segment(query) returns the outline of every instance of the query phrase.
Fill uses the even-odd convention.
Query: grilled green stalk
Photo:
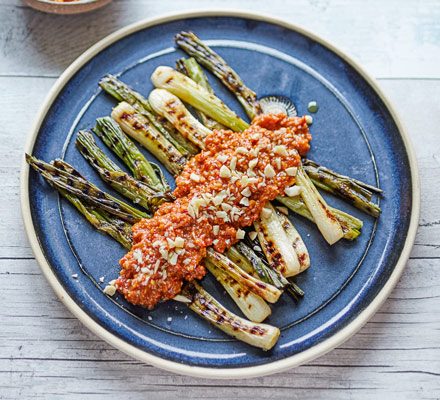
[[[217,252],[210,248],[208,248],[206,258],[225,273],[241,283],[254,293],[260,296],[265,300],[271,303],[275,303],[282,293],[281,291],[271,284],[264,283],[260,280],[248,274],[236,265],[229,259],[225,256]]]
[[[38,172],[53,186],[58,190],[63,190],[78,197],[89,204],[100,208],[110,214],[118,217],[132,224],[138,221],[142,218],[147,218],[148,214],[140,211],[104,192],[86,180],[67,163],[58,160],[55,165],[64,165],[68,168],[70,168],[70,172],[53,165],[44,162],[26,154],[26,160],[28,164]]]
[[[149,121],[182,155],[187,156],[195,154],[197,150],[191,143],[187,141],[180,135],[174,131],[173,127],[168,124],[161,118],[155,114],[146,98],[139,93],[135,91],[129,86],[112,75],[108,74],[99,82],[100,87],[120,102],[124,101],[131,105],[140,113],[146,117]]]
[[[153,211],[162,203],[166,201],[172,201],[173,197],[168,193],[162,193],[158,192],[145,183],[135,179],[130,175],[121,170],[97,145],[91,132],[81,131],[77,134],[76,145],[80,152],[90,164],[98,173],[102,179],[122,195],[148,210]]]
[[[225,86],[234,94],[242,105],[250,119],[252,119],[262,112],[255,93],[245,85],[239,76],[219,55],[206,45],[192,32],[181,32],[175,36],[176,44],[191,56],[195,58],[200,64],[204,66],[220,79]]]
[[[177,71],[169,67],[163,66],[159,66],[153,73],[151,77],[152,82],[156,88],[164,89],[170,92],[195,108],[203,112],[213,119],[235,131],[239,132],[247,128],[250,125],[240,118],[218,98],[200,85],[195,82],[191,79]]]
[[[298,274],[301,269],[297,253],[293,249],[292,244],[283,227],[273,206],[269,202],[263,210],[259,220],[255,221],[254,224],[261,246],[271,267],[277,270],[281,274],[286,277],[294,276]]]
[[[108,117],[96,119],[96,125],[93,131],[101,138],[104,142],[128,167],[136,179],[141,181],[162,192],[168,190],[168,186],[158,166],[148,161],[129,138],[125,135],[115,121]]]
[[[182,58],[176,61],[176,70],[187,76],[210,92],[211,94],[215,94],[210,84],[206,75],[201,67],[193,57],[188,59]],[[196,113],[203,125],[212,130],[217,129],[224,129],[224,126],[220,124],[208,116],[204,113],[196,109]]]
[[[90,206],[82,201],[76,196],[72,195],[64,190],[59,189],[60,194],[68,200],[87,220],[94,228],[101,232],[109,235],[127,249],[131,249],[132,239],[131,229],[132,225],[103,211]]]
[[[236,261],[236,252],[242,256],[249,263],[250,263],[254,271],[256,271],[261,280],[271,284],[281,290],[284,290],[294,297],[295,300],[299,300],[299,298],[304,296],[304,292],[294,283],[288,280],[276,270],[271,268],[265,261],[264,255],[262,252],[259,257],[254,251],[242,241],[236,244],[236,248],[232,247],[232,253],[228,252],[227,254],[229,258],[241,267],[241,264]]]
[[[185,285],[181,294],[182,296],[186,297],[189,302],[188,307],[217,327],[227,334],[253,346],[268,350],[272,348],[278,340],[280,333],[279,328],[268,325],[250,322],[233,314],[224,307],[199,285],[195,282]]]
[[[286,215],[283,214],[276,210],[276,213],[280,221],[282,226],[291,242],[292,246],[296,253],[299,261],[300,269],[300,273],[309,268],[310,264],[310,259],[309,254],[304,242],[296,229],[293,224]]]
[[[209,271],[225,289],[246,317],[253,322],[261,322],[267,318],[271,313],[271,309],[261,297],[254,293],[224,272],[207,259],[204,264]]]
[[[354,240],[360,235],[363,224],[363,222],[357,218],[349,214],[342,211],[329,206],[331,212],[335,215],[339,222],[343,231],[344,238],[348,240]],[[314,218],[310,212],[306,205],[300,196],[290,197],[283,197],[279,196],[275,199],[281,203],[289,209],[297,214],[302,216],[312,222],[315,222]]]
[[[204,139],[212,132],[207,128],[191,114],[177,96],[163,89],[154,89],[149,96],[149,101],[155,112],[164,117],[186,138],[201,149],[205,149]]]
[[[381,189],[356,179],[338,173],[321,165],[316,162],[309,159],[303,159],[303,166],[313,167],[322,171],[336,178],[341,182],[343,182],[349,186],[353,190],[365,197],[371,201],[372,193],[381,194],[384,192]]]
[[[361,187],[358,182],[351,178],[337,174],[329,169],[322,167],[310,160],[306,160],[303,168],[314,184],[318,187],[326,191],[342,198],[357,208],[375,217],[379,217],[381,210],[379,206],[370,201],[372,197],[372,192],[364,186],[372,188],[364,183]],[[373,188],[377,191],[381,189]]]
[[[313,217],[319,230],[327,242],[331,245],[335,243],[343,237],[343,232],[338,220],[331,211],[327,204],[308,177],[300,167],[296,176],[297,185],[301,187],[301,191],[300,195]]]
[[[156,157],[165,167],[168,171],[174,175],[178,174],[182,171],[183,167],[186,162],[186,158],[166,139],[154,127],[145,116],[135,110],[132,106],[125,102],[121,102],[112,111],[112,117],[120,126],[124,132],[139,143]]]
[[[257,286],[260,292],[267,291],[267,295],[271,298],[274,296],[272,288],[268,285],[261,284],[258,286],[259,281],[254,279],[249,282],[246,281],[247,275],[232,272],[225,273],[222,269],[225,262],[224,257],[218,253],[213,252],[207,259],[208,268],[214,275],[243,311],[248,318],[256,322],[260,322],[270,315],[270,308],[259,295],[252,292],[249,288],[255,290],[254,286]],[[102,231],[106,231],[102,228],[108,229],[108,233],[117,240],[122,243],[119,237],[114,235],[118,232],[117,218],[115,223],[116,227],[99,225]],[[59,160],[55,162],[60,169],[65,172],[74,173],[79,176],[73,168],[67,164]],[[231,261],[228,265],[230,269],[239,270]],[[125,240],[125,244],[129,249],[131,244]],[[128,223],[124,226],[130,226]],[[81,212],[85,211],[80,209]]]

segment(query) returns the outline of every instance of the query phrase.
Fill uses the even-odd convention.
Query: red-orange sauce
[[[115,285],[130,303],[152,308],[160,301],[170,299],[180,292],[183,282],[202,278],[206,272],[201,262],[209,245],[221,253],[238,241],[242,232],[240,228],[251,225],[259,216],[266,202],[272,200],[295,182],[295,168],[300,164],[300,156],[307,154],[311,138],[305,117],[289,118],[281,114],[256,117],[249,129],[239,133],[226,130],[216,131],[206,138],[206,149],[191,159],[176,180],[175,202],[162,204],[151,219],[144,219],[133,226],[133,248],[119,261],[122,268]]]

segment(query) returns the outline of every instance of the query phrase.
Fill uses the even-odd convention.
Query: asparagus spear
[[[97,119],[95,128],[93,130],[104,142],[127,166],[131,171],[136,179],[141,181],[162,192],[167,190],[168,186],[158,166],[148,161],[128,137],[122,131],[118,125],[109,117],[105,117]]]
[[[152,82],[156,88],[165,89],[181,99],[195,108],[203,112],[215,120],[235,131],[244,131],[249,125],[239,117],[218,98],[193,80],[169,67],[163,66],[159,66],[153,73],[151,77]]]
[[[159,205],[165,201],[172,201],[173,198],[169,192],[163,193],[157,192],[155,189],[144,183],[135,179],[131,176],[123,171],[111,160],[107,156],[97,145],[94,140],[93,136],[90,132],[80,131],[77,136],[76,145],[80,152],[90,164],[98,173],[103,180],[124,196],[148,210],[155,210]]]
[[[370,201],[372,197],[372,190],[380,194],[381,190],[368,185],[348,177],[338,174],[333,171],[321,166],[310,160],[305,160],[303,164],[303,168],[314,184],[324,190],[342,198],[350,203],[357,208],[375,217],[379,217],[381,210],[379,206]]]
[[[121,102],[112,111],[112,117],[120,126],[125,133],[138,142],[149,151],[164,165],[166,169],[174,175],[180,173],[187,159],[165,138],[149,122],[147,118],[135,110],[132,106],[125,102]]]
[[[245,85],[240,77],[219,55],[206,45],[192,32],[181,32],[175,36],[176,43],[187,53],[208,69],[220,79],[231,92],[235,94],[240,103],[241,103],[250,119],[252,119],[262,112],[255,93]]]
[[[93,206],[99,207],[108,213],[118,217],[132,224],[143,218],[149,217],[147,214],[115,198],[104,192],[86,180],[68,164],[59,160],[56,165],[64,165],[71,170],[61,169],[53,165],[44,162],[26,154],[26,160],[30,166],[38,172],[53,186],[59,190],[63,190],[76,196]]]
[[[148,100],[139,93],[135,91],[129,86],[112,75],[108,74],[99,82],[100,87],[117,100],[121,102],[124,101],[133,106],[136,110],[146,117],[155,128],[183,155],[187,157],[191,155],[196,154],[198,150],[194,146],[175,131],[174,128],[154,112],[149,103]]]
[[[193,57],[188,59],[182,58],[176,61],[176,70],[187,76],[194,81],[207,90],[212,94],[215,94],[209,82],[207,77],[201,67]],[[224,126],[218,123],[204,113],[196,109],[196,113],[203,125],[212,130],[217,129],[224,129]]]

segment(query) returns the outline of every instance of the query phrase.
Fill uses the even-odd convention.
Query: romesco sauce
[[[206,254],[206,248],[210,246],[222,253],[243,237],[244,233],[240,228],[251,225],[259,216],[267,202],[272,200],[295,182],[296,169],[300,162],[300,158],[308,152],[311,137],[305,118],[270,114],[256,117],[249,128],[239,133],[227,130],[217,131],[206,137],[206,149],[191,159],[176,180],[175,202],[160,205],[152,219],[144,219],[133,226],[133,248],[119,261],[122,268],[115,285],[130,303],[152,308],[160,301],[171,299],[180,292],[183,282],[202,278],[207,271],[201,262]]]

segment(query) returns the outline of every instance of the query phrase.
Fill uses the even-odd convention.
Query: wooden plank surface
[[[440,78],[440,55],[438,50],[440,9],[438,0],[411,1],[405,0],[372,0],[368,2],[344,0],[297,0],[293,1],[275,0],[269,2],[250,0],[217,0],[203,1],[199,0],[159,1],[155,0],[115,1],[106,8],[85,15],[69,16],[55,16],[34,12],[16,0],[0,0],[1,27],[0,32],[0,55],[3,59],[0,68],[0,74],[57,76],[79,55],[98,40],[119,28],[143,18],[149,18],[159,14],[187,10],[229,8],[257,11],[282,18],[302,26],[339,46],[357,59],[377,77],[423,77]]]
[[[223,398],[256,399],[315,398],[338,399],[344,398],[439,399],[440,393],[440,205],[438,191],[440,181],[440,6],[438,1],[362,1],[297,0],[294,7],[286,7],[287,1],[273,0],[269,3],[248,0],[230,1],[163,0],[115,1],[111,6],[88,15],[71,17],[51,16],[32,11],[18,1],[0,0],[0,108],[2,112],[0,132],[0,275],[2,279],[0,319],[0,399],[32,398],[97,399],[106,397],[170,399],[187,398],[219,399]],[[256,10],[285,18],[327,38],[357,58],[375,76],[401,116],[414,143],[421,173],[422,209],[420,225],[409,263],[398,286],[375,317],[355,336],[336,350],[306,365],[281,374],[257,379],[222,382],[177,376],[133,360],[103,342],[81,325],[55,297],[36,264],[23,230],[19,208],[19,171],[25,139],[37,110],[55,79],[69,63],[94,42],[118,28],[142,18],[177,9],[183,9],[227,7]]]

